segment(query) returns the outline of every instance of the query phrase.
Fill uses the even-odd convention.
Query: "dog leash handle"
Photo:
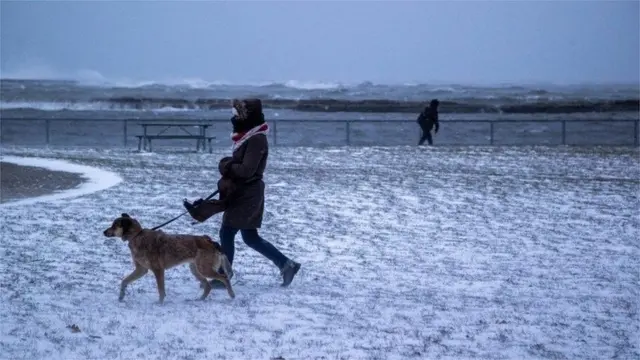
[[[178,219],[188,213],[188,211],[186,211],[164,223],[153,228],[152,229],[152,230],[156,230],[165,226]],[[217,190],[211,194],[205,199],[203,200],[208,200],[210,199],[219,193],[219,190]]]
[[[203,200],[205,201],[209,200],[219,193],[219,189],[212,193],[206,198]],[[200,223],[196,221],[194,221],[190,223],[192,224],[190,225],[195,225]],[[200,204],[194,207],[197,208]]]
[[[206,198],[205,199],[205,200],[209,200],[210,199],[219,193],[219,190],[217,190],[215,191]]]
[[[247,179],[244,183],[244,185],[246,185],[258,180],[262,180],[262,176],[254,176],[254,177]],[[219,189],[218,189],[206,198],[203,200],[208,200],[212,198],[214,196],[219,193]],[[190,225],[196,225],[200,223],[201,222],[195,221],[194,221],[190,223],[192,224]]]

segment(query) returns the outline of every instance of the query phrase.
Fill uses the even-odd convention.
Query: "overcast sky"
[[[477,1],[367,2],[363,1],[283,2],[118,1],[107,2],[79,1],[3,1],[1,5],[1,76],[99,76],[143,80],[198,78],[210,81],[251,82],[295,80],[356,82],[365,81],[394,83],[411,82],[482,83],[527,82],[578,83],[609,82],[637,83],[639,79],[640,45],[639,1]]]

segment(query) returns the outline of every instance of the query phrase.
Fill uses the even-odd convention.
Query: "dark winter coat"
[[[262,178],[267,163],[268,153],[268,143],[267,136],[263,134],[258,134],[249,138],[234,152],[232,157],[223,159],[227,164],[221,164],[224,172],[223,176],[232,180],[235,189],[229,196],[222,221],[223,225],[239,229],[256,229],[261,227],[264,209],[264,195],[265,185]]]
[[[192,204],[185,201],[185,206],[192,217],[197,221],[202,222],[219,213],[224,212],[223,219],[223,225],[229,226],[239,229],[255,229],[261,226],[262,217],[264,206],[264,185],[262,178],[268,153],[268,147],[266,135],[258,134],[251,137],[234,152],[232,157],[226,157],[220,160],[218,167],[221,177],[217,184],[219,198],[207,200],[200,199]]]
[[[218,181],[219,199],[205,200],[200,199],[192,204],[185,200],[184,205],[192,217],[198,221],[203,222],[217,213],[224,212],[223,219],[223,225],[239,229],[256,229],[261,227],[264,208],[264,184],[262,177],[266,166],[268,154],[268,142],[265,134],[255,134],[242,143],[233,153],[231,157],[226,157],[220,160],[218,167],[222,178]],[[261,101],[257,99],[249,99],[241,100],[233,99],[233,106],[237,113],[231,120],[234,134],[241,135],[252,129],[265,123]]]
[[[424,132],[428,132],[432,130],[435,124],[435,132],[437,133],[439,129],[438,112],[437,110],[430,107],[426,107],[420,114],[417,121],[421,128]]]

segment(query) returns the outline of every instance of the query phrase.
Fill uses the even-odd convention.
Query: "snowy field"
[[[267,210],[261,234],[303,265],[291,287],[282,290],[278,270],[237,238],[233,300],[222,290],[215,290],[205,302],[196,301],[201,291],[186,265],[167,271],[165,305],[158,305],[155,281],[151,274],[130,285],[124,302],[117,302],[120,280],[133,269],[126,243],[102,237],[102,232],[121,211],[138,218],[144,226],[153,227],[182,212],[181,199],[208,196],[217,182],[217,160],[228,152],[220,148],[213,154],[162,152],[152,154],[121,150],[3,148],[3,155],[53,158],[117,173],[123,181],[101,191],[70,198],[0,206],[1,327],[0,358],[9,359],[479,359],[640,359],[639,337],[640,259],[640,165],[638,149],[417,147],[363,148],[272,148],[267,173]],[[187,216],[167,226],[164,231],[217,235],[220,215],[203,224],[192,225]]]

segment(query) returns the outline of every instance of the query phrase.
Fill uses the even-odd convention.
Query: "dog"
[[[135,268],[121,283],[119,301],[123,301],[126,288],[130,283],[142,277],[150,270],[155,274],[160,304],[164,303],[165,293],[164,272],[168,269],[187,262],[192,273],[205,290],[199,300],[207,299],[212,287],[207,278],[219,280],[224,284],[230,297],[235,299],[235,294],[232,288],[227,274],[232,274],[231,266],[218,243],[214,242],[209,236],[205,235],[200,236],[179,234],[168,234],[158,230],[143,229],[139,222],[126,213],[122,213],[120,217],[116,218],[108,229],[103,231],[104,236],[111,238],[117,237],[128,243]],[[217,273],[219,268],[224,270],[224,274]]]

